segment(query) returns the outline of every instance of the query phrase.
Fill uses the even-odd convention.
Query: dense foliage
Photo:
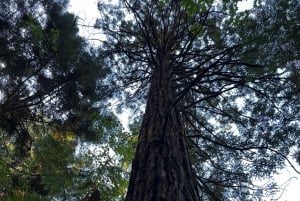
[[[122,105],[131,108],[139,122],[145,106],[151,108],[151,102],[146,99],[160,90],[156,85],[165,68],[171,69],[169,77],[160,83],[168,83],[172,90],[171,97],[159,97],[162,102],[170,101],[165,112],[149,111],[140,130],[146,133],[156,132],[158,136],[165,129],[172,112],[172,119],[182,126],[193,176],[191,180],[197,184],[194,190],[199,196],[190,200],[261,200],[274,194],[278,189],[271,176],[290,162],[290,155],[300,161],[299,146],[299,111],[300,73],[299,56],[300,5],[298,0],[274,0],[254,1],[255,7],[242,12],[238,11],[238,0],[231,1],[197,0],[121,0],[116,3],[98,2],[99,17],[95,26],[103,37],[99,47],[90,47],[83,37],[78,35],[77,18],[66,11],[68,0],[1,0],[0,5],[0,200],[79,200],[98,189],[102,200],[124,200],[128,183],[144,179],[135,177],[136,169],[129,180],[128,170],[136,167],[130,165],[137,143],[139,152],[153,147],[168,152],[173,142],[171,132],[161,145],[156,140],[142,148],[145,136],[138,136],[140,123],[135,123],[126,133],[108,106],[111,97]],[[155,113],[164,113],[156,124],[144,126]],[[139,191],[147,191],[163,182],[158,181],[147,186],[138,186]],[[169,153],[157,153],[168,157],[175,165],[181,161]],[[134,163],[148,160],[141,153],[136,153]],[[178,154],[185,151],[185,147],[178,146]],[[182,170],[189,171],[188,164],[182,164]],[[257,181],[261,179],[268,180],[263,186]],[[157,168],[154,163],[150,163],[153,169]],[[142,175],[148,178],[154,175]],[[129,189],[133,195],[135,189]]]
[[[0,126],[0,200],[78,200],[83,197],[93,188],[100,188],[102,200],[112,200],[121,196],[126,188],[126,171],[128,167],[123,167],[124,163],[131,159],[131,152],[122,149],[133,146],[131,140],[121,143],[121,139],[126,138],[128,134],[122,131],[120,124],[110,110],[108,110],[102,102],[107,99],[109,94],[103,81],[110,70],[102,67],[97,54],[78,33],[77,20],[74,15],[66,11],[68,1],[60,0],[5,0],[0,2]],[[93,151],[91,147],[96,147],[98,151]]]

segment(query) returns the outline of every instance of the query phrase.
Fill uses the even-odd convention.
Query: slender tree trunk
[[[174,106],[174,92],[172,86],[172,69],[167,62],[162,62],[163,64],[153,72],[152,80],[147,102],[146,110],[144,116],[135,157],[133,161],[131,175],[127,194],[126,201],[194,201],[198,200],[198,194],[195,180],[195,176],[192,171],[189,159],[182,125],[180,121],[180,117]]]

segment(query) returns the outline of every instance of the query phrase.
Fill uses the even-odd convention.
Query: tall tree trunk
[[[172,69],[168,62],[162,62],[162,64],[154,70],[147,102],[146,110],[144,116],[135,157],[132,164],[132,170],[127,194],[126,201],[194,201],[198,200],[198,194],[195,180],[195,176],[192,171],[187,151],[186,143],[180,118],[174,106],[174,92],[172,86]]]

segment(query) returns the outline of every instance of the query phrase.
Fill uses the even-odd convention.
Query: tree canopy
[[[260,200],[270,197],[280,190],[271,177],[288,164],[299,173],[291,161],[291,155],[299,162],[299,118],[300,66],[299,55],[300,5],[298,0],[274,0],[254,1],[254,7],[241,13],[238,9],[239,0],[202,0],[120,0],[116,2],[98,1],[99,17],[94,27],[102,34],[99,47],[89,45],[88,41],[78,34],[77,17],[67,11],[68,0],[5,0],[0,2],[0,172],[0,200],[97,200],[155,201],[246,200]],[[131,116],[137,120],[129,127],[131,131],[125,132],[111,108],[112,100],[119,102],[120,108],[132,108]],[[263,186],[258,181],[267,181]]]
[[[157,197],[161,190],[155,187],[156,182],[164,182],[162,173],[173,179],[172,168],[157,164],[146,159],[153,152],[167,150],[170,158],[175,150],[168,146],[169,141],[161,136],[181,135],[166,126],[174,123],[172,110],[176,110],[176,115],[182,125],[197,186],[196,190],[200,200],[225,200],[233,197],[237,200],[248,200],[259,199],[276,190],[276,185],[271,182],[264,186],[256,186],[254,179],[267,179],[285,164],[292,147],[299,146],[299,105],[298,101],[299,89],[299,53],[298,39],[295,35],[299,29],[299,3],[295,1],[265,1],[252,10],[239,14],[228,0],[219,4],[214,1],[146,1],[125,0],[113,5],[108,5],[103,2],[98,3],[101,16],[96,25],[105,34],[106,38],[101,49],[105,64],[117,72],[116,77],[122,88],[132,87],[126,97],[134,104],[142,102],[146,104],[146,109],[134,162],[126,200],[140,200],[143,195],[145,200],[170,200],[170,197]],[[154,179],[142,184],[142,171],[147,175],[147,165],[160,169],[151,173],[159,175]],[[184,191],[185,198],[176,198],[176,200],[198,200],[187,196],[183,186],[178,192]],[[150,142],[157,142],[156,135],[161,137],[163,145],[156,144],[150,149]],[[153,156],[158,160],[163,157],[158,155]],[[158,129],[148,127],[147,122]],[[181,144],[177,149],[184,149]],[[165,172],[158,172],[165,167]],[[169,102],[162,107],[164,101]],[[158,115],[157,120],[152,120]]]

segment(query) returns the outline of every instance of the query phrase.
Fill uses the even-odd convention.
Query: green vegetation
[[[0,7],[0,201],[23,200],[82,200],[97,189],[100,193],[101,201],[123,200],[130,201],[163,201],[176,200],[180,201],[221,200],[261,200],[281,190],[272,179],[272,175],[289,163],[292,155],[299,164],[299,118],[300,66],[299,61],[300,49],[300,6],[297,0],[278,0],[254,1],[254,8],[239,13],[237,5],[241,1],[185,0],[120,0],[118,4],[99,2],[98,7],[100,12],[95,27],[105,37],[98,47],[91,47],[86,39],[78,34],[77,16],[67,12],[68,0],[2,0]],[[111,100],[117,100],[119,108],[131,109],[134,124],[130,126],[130,132],[125,132],[111,107]],[[253,182],[256,178],[267,180],[266,185],[260,186]]]

